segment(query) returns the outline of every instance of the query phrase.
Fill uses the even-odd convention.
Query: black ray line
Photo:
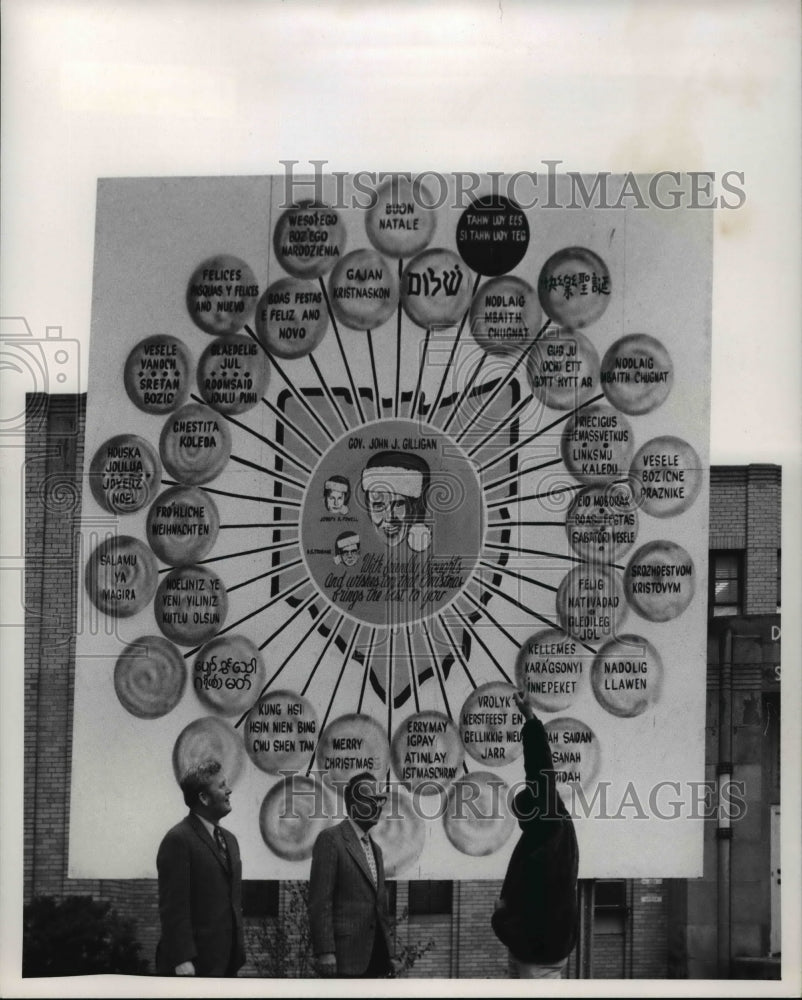
[[[475,598],[466,590],[460,596],[465,598],[479,611],[490,620],[496,629],[518,648],[520,644],[518,640],[491,614],[488,608]]]
[[[433,667],[438,680],[447,714],[450,720],[454,722],[440,669],[440,665],[434,650],[433,644],[426,621],[421,624],[432,661]]]
[[[456,657],[459,661],[466,675],[474,690],[477,688],[476,682],[472,676],[465,660],[455,640],[447,623],[440,613],[437,617],[442,629],[446,634],[453,651]]]
[[[277,543],[270,545],[234,553],[212,557],[199,561],[194,565],[203,565],[231,558],[264,552],[278,551],[292,547],[297,547],[300,543],[296,540],[291,540],[286,542]]]
[[[315,748],[312,753],[306,773],[308,775],[314,762],[315,756],[319,745],[320,739],[325,729],[338,689],[347,666],[352,654],[356,639],[362,628],[362,624],[357,624],[353,631],[348,648],[344,656],[343,661],[322,722],[318,729],[318,736],[315,742]]]
[[[279,572],[288,570],[302,564],[302,559],[300,558],[293,561],[281,564],[270,569],[247,580],[227,588],[227,594],[251,584],[259,580],[267,578],[274,575]]]
[[[255,470],[287,484],[301,492],[305,490],[306,484],[287,475],[260,465],[251,461],[232,454],[230,458],[237,463]]]
[[[458,345],[462,335],[470,310],[470,305],[464,314],[456,335],[455,340],[436,395],[430,412],[432,420],[434,418],[444,390],[446,381],[454,359]],[[477,274],[474,282],[474,286],[471,295],[471,301],[474,297],[481,279],[481,275]]]
[[[517,520],[519,521],[513,521],[500,520],[487,523],[487,529],[505,529],[519,527],[530,527],[534,526],[545,527],[556,527],[565,528],[565,522],[557,521]],[[514,497],[509,499],[515,499]]]
[[[514,408],[475,445],[468,452],[469,456],[472,456],[482,448],[489,440],[503,431],[507,425],[511,424],[518,416],[523,409],[531,403],[532,399],[531,393],[529,396],[525,396],[516,404]],[[461,436],[456,439],[461,441]]]
[[[372,334],[372,330],[366,330],[369,351],[370,363],[372,374],[375,394],[374,403],[376,418],[381,420],[381,398],[379,389]]]
[[[389,631],[390,647],[388,661],[387,678],[388,722],[388,740],[392,742],[392,715],[393,693],[393,666],[395,639],[395,634],[392,628]]]
[[[374,646],[375,638],[377,629],[373,627],[371,633],[371,638],[365,660],[365,665],[358,703],[357,710],[358,715],[362,713],[363,701],[367,683]]]
[[[580,557],[562,554],[549,551],[539,550],[521,547],[514,547],[491,543],[487,543],[487,547],[502,551],[514,553],[520,553],[551,557],[585,565],[592,565],[592,560],[586,559]],[[616,569],[623,570],[626,568],[622,565],[613,563],[605,563],[606,566],[611,566]]]
[[[426,358],[429,343],[432,331],[432,327],[427,327],[426,333],[424,339],[416,386],[413,396],[410,412],[410,416],[414,418],[417,410]]]
[[[296,643],[281,665],[276,671],[266,686],[265,691],[269,688],[283,670],[296,654],[312,633],[332,610],[328,605],[324,605],[314,618],[304,634]],[[320,596],[313,592],[310,599],[300,610],[308,606],[314,598]],[[276,635],[281,630],[277,630]]]
[[[485,351],[475,367],[456,404],[454,404],[452,411],[442,429],[443,433],[447,432],[453,420],[459,411],[464,401],[471,389],[487,359],[488,355]]]
[[[308,353],[307,357],[313,369],[328,400],[339,418],[344,430],[347,432],[350,428],[350,426],[341,410],[322,373],[319,366],[312,353]]]
[[[330,608],[326,605],[317,615],[305,634],[263,687],[260,693],[251,706],[240,718],[235,725],[237,729],[247,717],[255,704],[263,697],[303,643],[308,637],[323,617],[330,612]],[[317,594],[313,592],[286,621],[278,630],[260,645],[259,650],[263,649],[271,641],[299,614],[303,612],[315,598]]]
[[[498,507],[509,506],[514,502],[521,502],[544,498],[557,496],[563,493],[581,489],[584,487],[582,483],[574,485],[567,486],[537,494],[519,495],[515,495],[488,502],[486,505],[489,510]]]
[[[597,651],[594,647],[590,646],[579,639],[573,636],[557,622],[549,619],[530,608],[525,606],[500,589],[487,581],[483,581],[481,586],[504,599],[523,612],[536,618],[544,624],[559,631],[573,639],[594,655]]]
[[[508,675],[477,631],[465,614],[454,604],[452,607],[461,620],[464,626],[483,649],[491,661],[507,682],[512,683]]]
[[[365,424],[365,416],[347,357],[335,317],[333,313],[325,286],[325,283],[321,275],[319,282],[326,304],[332,326],[334,330],[337,341],[345,368],[354,399],[355,405],[359,413],[361,422]]]
[[[322,660],[336,636],[345,618],[345,614],[341,614],[328,637],[321,652],[318,657],[301,691],[301,695],[305,695]]]
[[[420,707],[414,657],[411,642],[410,626],[408,624],[405,629],[406,633],[406,641],[410,675],[413,691],[416,711],[420,713]]]
[[[510,483],[519,481],[524,476],[532,472],[541,470],[562,462],[562,458],[559,457],[537,465],[517,470],[501,478],[486,484],[483,484],[483,488],[486,493],[490,491],[510,484]]]
[[[224,560],[257,553],[282,550],[299,544],[297,540],[291,540],[291,541],[279,543],[217,556],[197,561],[192,565],[204,565]],[[176,567],[168,566],[158,570],[159,574],[168,572]]]
[[[295,610],[289,617],[285,619],[279,627],[260,644],[259,649],[263,649],[275,640],[284,630],[293,621],[309,606],[318,594],[314,589],[313,591]],[[319,620],[326,609],[324,608],[315,621]]]
[[[215,638],[228,632],[239,625],[267,609],[290,594],[304,584],[312,582],[307,578],[303,578],[282,592],[260,607],[220,630],[211,638]],[[197,646],[184,654],[184,658],[186,659],[195,654],[201,649],[205,643]],[[234,588],[228,588],[228,593],[229,591]]]
[[[263,397],[262,402],[274,415],[281,423],[294,433],[301,443],[307,447],[320,457],[324,453],[310,440],[307,434],[299,428],[283,413],[272,403]]]
[[[396,349],[396,372],[394,406],[394,415],[397,419],[399,415],[400,389],[401,346],[402,311],[401,296],[401,289],[403,273],[403,260],[399,258],[398,267],[399,293],[399,301],[397,309],[397,326]]]
[[[472,417],[469,422],[456,438],[457,442],[461,441],[465,433],[498,396],[503,389],[512,379],[516,371],[527,358],[534,347],[551,322],[550,317],[537,333],[531,342],[523,349],[509,370],[489,394],[480,407]]]
[[[320,417],[302,396],[298,391],[295,385],[283,369],[283,368],[274,356],[268,351],[264,347],[252,329],[245,323],[244,328],[247,333],[260,347],[268,358],[299,403],[303,406],[307,413],[312,417],[329,440],[333,443],[335,439]]]
[[[229,422],[240,428],[267,445],[275,451],[283,458],[291,462],[308,474],[311,473],[311,468],[306,465],[271,439],[251,428],[242,422],[227,414],[221,413],[220,415]],[[190,398],[200,403],[204,403],[202,399],[194,394],[190,394]],[[232,454],[231,458],[236,458]],[[263,469],[260,465],[258,468]]]
[[[255,523],[219,524],[220,530],[227,529],[242,529],[267,528],[277,530],[283,530],[287,528],[298,528],[301,522],[257,522]]]
[[[275,498],[237,493],[218,489],[203,484],[202,488],[206,492],[212,494],[264,503],[268,503],[280,507],[290,507],[299,508],[302,504],[298,501],[288,500],[280,498]],[[168,486],[175,486],[186,485],[174,481],[161,479],[161,484]],[[281,523],[277,523],[278,528]]]
[[[555,426],[560,423],[568,420],[582,409],[604,398],[604,394],[600,394],[589,399],[555,420],[551,423],[535,432],[527,438],[517,443],[513,447],[502,453],[491,461],[480,467],[480,472],[482,472],[508,457],[514,452],[526,446]]]
[[[225,496],[238,499],[251,500],[256,502],[267,503],[277,507],[300,508],[302,502],[279,498],[275,498],[237,493],[218,489],[203,485],[203,490],[208,493],[212,494]],[[185,485],[175,481],[165,480],[161,480],[162,485],[173,486]]]
[[[501,572],[516,579],[555,593],[557,592],[558,588],[544,583],[524,575],[523,573],[495,564],[480,559],[480,564],[493,572]]]

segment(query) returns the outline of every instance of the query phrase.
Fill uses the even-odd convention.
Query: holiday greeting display
[[[707,521],[707,451],[711,237],[706,213],[639,207],[522,208],[489,177],[470,195],[443,177],[449,197],[437,201],[427,180],[393,175],[360,201],[348,178],[314,193],[281,177],[102,181],[99,188],[76,669],[70,871],[81,877],[149,877],[166,817],[181,808],[177,779],[195,759],[218,756],[233,789],[231,817],[249,878],[304,878],[317,832],[344,815],[342,791],[350,776],[367,770],[389,784],[390,797],[376,834],[392,877],[501,878],[517,826],[509,804],[523,777],[516,687],[547,726],[560,793],[577,816],[583,876],[694,875],[702,869],[700,816],[666,821],[655,807],[657,791],[703,778]],[[632,799],[648,814],[633,830]]]

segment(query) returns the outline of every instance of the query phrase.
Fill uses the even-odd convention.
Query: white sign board
[[[582,877],[692,876],[701,873],[706,651],[711,219],[687,178],[607,177],[604,192],[577,176],[430,175],[410,179],[333,175],[290,187],[285,177],[101,180],[98,194],[75,696],[70,854],[71,877],[153,877],[158,840],[184,809],[176,778],[193,759],[219,756],[234,790],[228,825],[240,839],[246,878],[305,878],[315,835],[343,812],[342,789],[349,776],[368,770],[390,783],[391,797],[376,833],[391,875],[406,878],[501,878],[516,835],[510,800],[523,778],[517,687],[547,727],[560,791],[576,818]]]

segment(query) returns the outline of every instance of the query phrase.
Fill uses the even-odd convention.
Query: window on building
[[[627,901],[627,884],[625,879],[600,879],[595,881],[594,894],[594,905],[595,927],[596,932],[602,934],[623,934],[625,927],[625,923],[628,912]]]
[[[741,613],[743,594],[743,553],[738,551],[710,552],[710,614],[714,616],[737,615]]]
[[[409,882],[409,901],[408,906],[410,916],[440,914],[450,914],[452,910],[452,882],[443,880],[416,880]]]
[[[597,909],[626,906],[626,881],[622,879],[599,879],[595,882],[594,903]]]
[[[279,910],[279,882],[275,880],[242,880],[242,911],[244,917],[277,917]]]
[[[782,562],[781,558],[782,552],[778,548],[777,553],[777,579],[776,583],[777,605],[776,609],[779,614],[781,607],[782,581]]]

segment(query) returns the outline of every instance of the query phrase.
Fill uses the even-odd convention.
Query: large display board
[[[159,838],[184,811],[176,777],[194,758],[219,755],[234,789],[228,825],[239,837],[248,878],[304,878],[318,830],[344,815],[341,791],[350,774],[368,770],[388,781],[392,795],[376,833],[391,876],[410,878],[500,878],[516,837],[509,801],[523,778],[515,688],[521,689],[549,731],[560,791],[577,818],[582,877],[690,876],[701,873],[702,829],[697,783],[703,780],[711,261],[711,213],[625,201],[616,208],[579,207],[573,177],[550,178],[562,208],[521,208],[497,175],[466,192],[454,176],[386,179],[370,188],[340,174],[292,191],[283,177],[101,181],[99,186],[87,428],[73,745],[70,874],[77,877],[152,877]]]

